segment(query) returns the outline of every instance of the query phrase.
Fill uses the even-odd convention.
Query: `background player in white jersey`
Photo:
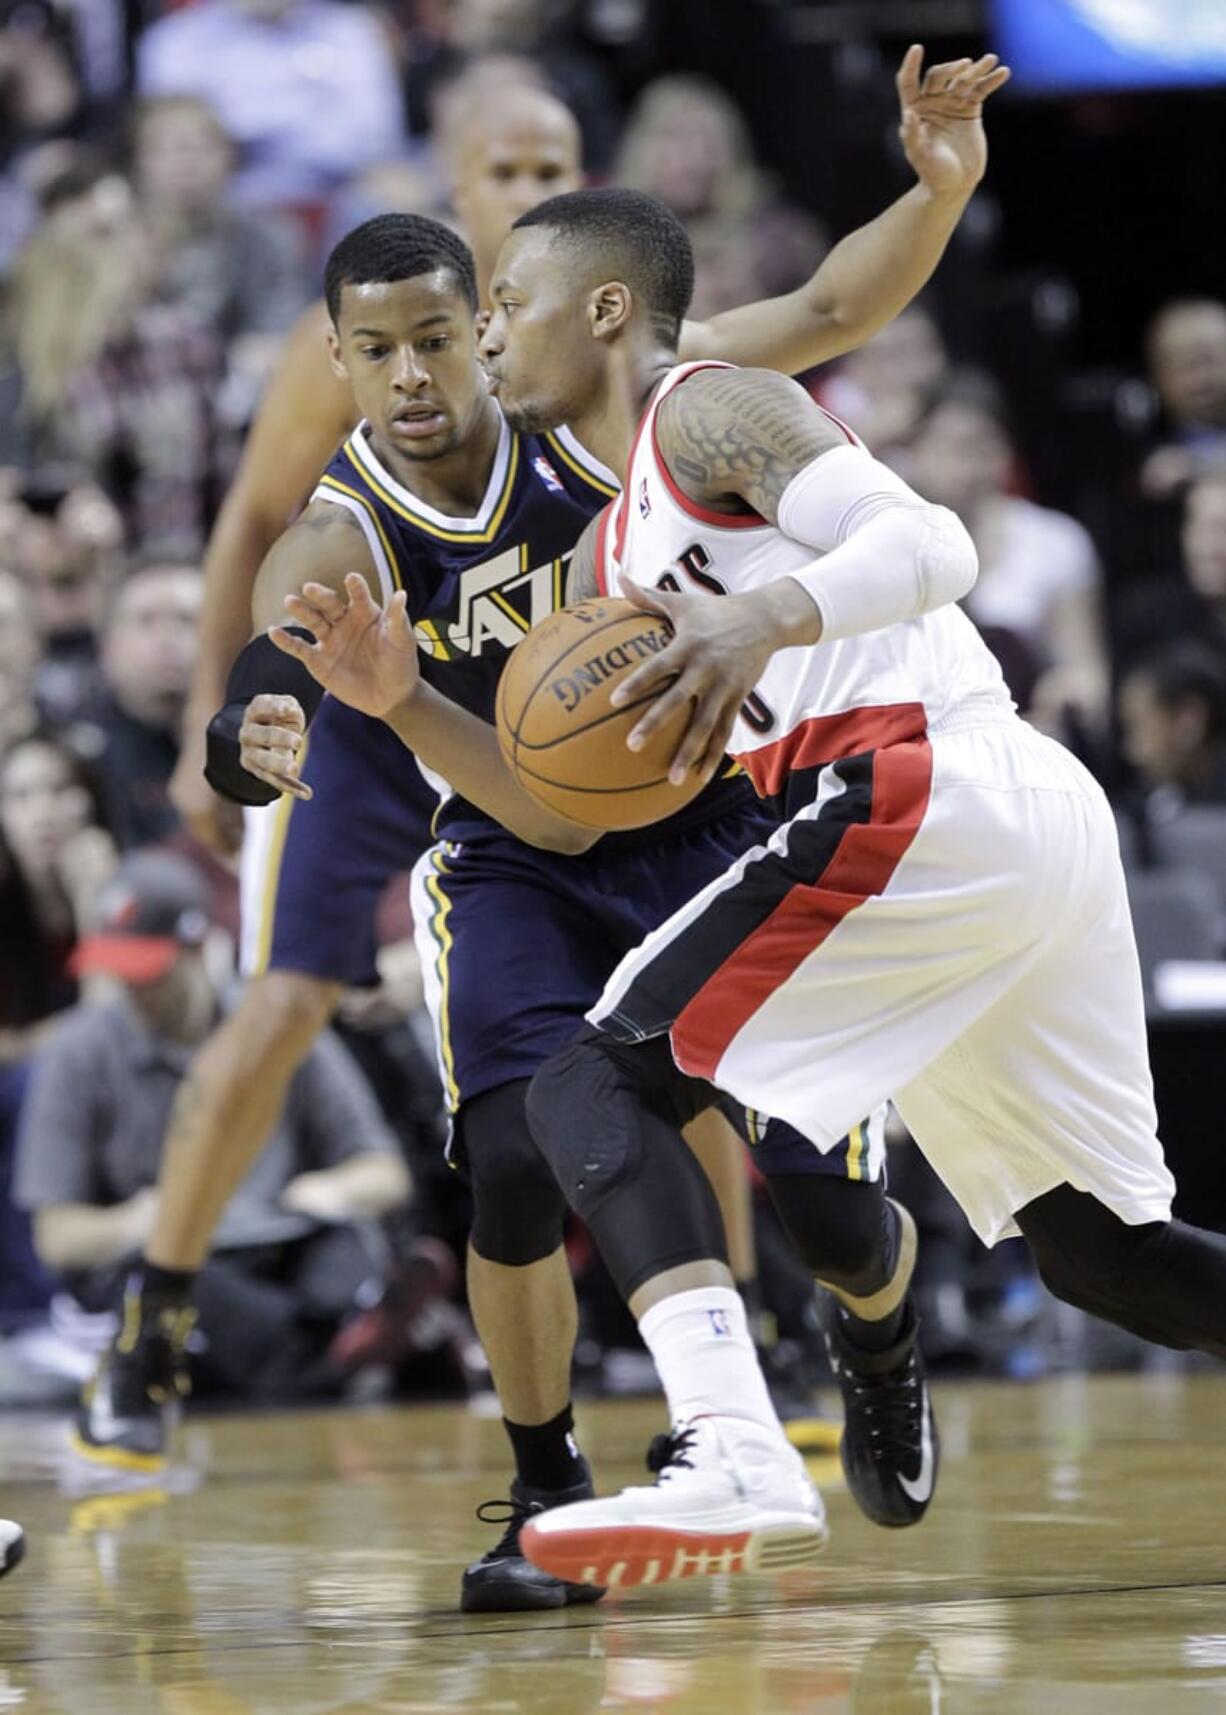
[[[592,192],[556,199],[521,222],[501,254],[484,351],[510,420],[536,429],[563,417],[625,479],[624,496],[600,530],[611,584],[631,565],[678,629],[661,671],[678,675],[640,725],[692,703],[692,722],[674,767],[709,773],[728,738],[762,790],[782,799],[790,820],[626,958],[581,1037],[536,1077],[529,1105],[538,1139],[573,1204],[585,1217],[653,1352],[676,1420],[671,1450],[657,1485],[541,1515],[523,1533],[528,1556],[559,1575],[649,1582],[712,1567],[755,1565],[800,1543],[806,1502],[763,1395],[693,1166],[660,1112],[680,1070],[716,1078],[743,1100],[783,1114],[825,1149],[865,1094],[891,1096],[986,1243],[1020,1229],[1055,1293],[1151,1339],[1226,1355],[1226,1239],[1170,1219],[1173,1184],[1156,1137],[1138,969],[1112,818],[1098,786],[1070,755],[1017,720],[992,658],[955,603],[974,582],[975,551],[952,513],[926,504],[790,383],[758,372],[675,365],[675,333],[691,283],[686,235],[664,208],[626,193]],[[846,1187],[877,1217],[855,1224],[873,1242],[831,1339],[840,1368],[852,1372],[848,1460],[875,1459],[879,1481],[921,1513],[932,1488],[936,1447],[907,1312],[886,1352],[863,1337],[884,1320],[863,1288],[887,1268],[879,1186]],[[315,649],[296,649],[341,695],[387,698],[392,725],[406,735],[450,716],[419,688],[391,707],[404,624],[395,609],[380,628],[329,600]],[[847,1288],[827,1259],[847,1237],[823,1186],[816,1198],[779,1197],[780,1212],[817,1274]],[[471,792],[507,780],[490,735],[474,732]],[[738,719],[750,689],[773,711],[765,734]],[[726,597],[669,592],[693,566]],[[628,700],[662,683],[646,671],[624,688]],[[592,1118],[579,1149],[568,1117],[579,1108]],[[695,1244],[690,1261],[676,1263],[681,1219]]]

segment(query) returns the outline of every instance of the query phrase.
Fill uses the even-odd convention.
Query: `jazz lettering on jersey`
[[[502,650],[513,648],[527,631],[557,610],[559,590],[564,589],[569,554],[532,568],[523,568],[523,549],[514,546],[491,559],[463,569],[458,574],[455,604],[451,616],[435,616],[415,627],[417,639],[425,655],[451,660],[459,656],[478,658],[491,647]]]

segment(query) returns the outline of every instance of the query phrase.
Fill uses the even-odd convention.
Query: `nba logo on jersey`
[[[554,468],[543,455],[538,455],[532,459],[533,467],[548,491],[552,493],[564,493],[564,487]]]
[[[644,476],[640,486],[638,501],[640,512],[644,520],[651,515],[651,505],[648,490],[647,480]]]
[[[714,1334],[720,1337],[731,1337],[731,1329],[727,1311],[720,1309],[711,1309],[708,1313]]]

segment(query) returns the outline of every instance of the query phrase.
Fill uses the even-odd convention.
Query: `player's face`
[[[538,117],[525,116],[492,135],[474,137],[459,159],[454,186],[454,205],[467,237],[477,254],[488,258],[496,252],[516,220],[547,198],[580,188],[582,177],[573,130],[562,118],[543,114]]]
[[[559,259],[556,247],[550,255],[550,236],[544,227],[513,231],[500,251],[491,286],[492,314],[480,341],[480,355],[502,409],[513,428],[536,434],[582,417],[597,396],[603,376],[602,348],[588,331],[588,298],[567,279],[570,270]]]
[[[474,315],[449,269],[442,269],[401,281],[366,285],[344,285],[337,327],[330,336],[334,366],[349,378],[360,414],[370,422],[379,446],[410,460],[432,460],[445,456],[464,440],[485,405],[486,387],[476,357]]]

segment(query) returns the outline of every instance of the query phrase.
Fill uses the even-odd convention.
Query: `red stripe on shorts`
[[[848,757],[918,739],[926,733],[927,717],[923,706],[917,703],[860,707],[830,716],[810,717],[784,737],[768,745],[736,754],[762,797],[774,798],[785,789],[789,775],[804,769],[823,766],[840,757]]]
[[[734,1037],[766,1000],[792,976],[799,966],[856,907],[885,889],[921,825],[930,797],[932,771],[931,748],[925,736],[879,750],[874,757],[870,821],[847,826],[829,864],[813,884],[795,884],[768,918],[716,970],[675,1020],[671,1035],[675,1061],[686,1073],[714,1080],[720,1060]]]

